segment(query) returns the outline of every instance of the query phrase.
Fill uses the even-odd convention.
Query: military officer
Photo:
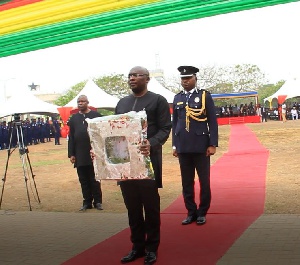
[[[55,133],[54,135],[55,137],[54,136],[55,140],[55,145],[61,145],[60,143],[61,131],[60,126],[60,122],[59,120],[55,118],[53,122],[53,125]]]
[[[0,121],[0,150],[4,149],[4,140],[2,130],[3,124],[2,126],[2,121]]]
[[[205,90],[197,88],[197,78],[196,74],[200,70],[192,66],[180,66],[178,69],[181,79],[181,84],[184,90],[174,96],[173,109],[172,134],[173,156],[178,157],[180,167],[182,183],[182,190],[185,206],[187,210],[187,218],[182,221],[182,225],[187,225],[196,221],[197,225],[202,225],[206,223],[206,215],[211,203],[210,174],[210,156],[215,154],[218,143],[218,128],[217,119],[215,111],[215,106],[211,94]],[[195,200],[195,191],[194,187],[195,171],[196,169],[200,185],[200,202],[198,208]]]
[[[3,149],[8,149],[9,145],[9,128],[7,124],[6,125],[6,121],[3,121],[2,126],[2,133]]]
[[[33,118],[30,126],[31,128],[32,142],[35,146],[36,145],[38,144],[38,125],[36,121],[36,118]]]

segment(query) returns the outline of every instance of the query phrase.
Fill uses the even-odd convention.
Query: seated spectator
[[[276,120],[279,120],[279,115],[278,117],[279,114],[278,109],[274,109],[273,113],[275,117]]]
[[[291,110],[292,119],[294,120],[298,120],[298,112],[295,106],[293,106],[293,108]]]
[[[232,107],[233,116],[236,117],[239,115],[239,108],[236,103],[235,106]]]

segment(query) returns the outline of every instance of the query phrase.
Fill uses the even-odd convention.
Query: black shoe
[[[187,225],[193,223],[195,220],[196,222],[196,217],[191,215],[186,218],[186,219],[182,221],[182,225]]]
[[[151,265],[155,263],[157,259],[157,256],[155,252],[147,252],[145,256],[144,263],[146,265]]]
[[[85,204],[78,210],[81,211],[86,211],[88,209],[92,209],[92,206],[90,205]]]
[[[95,208],[98,210],[103,210],[102,205],[101,203],[97,203],[94,205],[94,209]]]
[[[128,255],[123,257],[121,260],[121,263],[128,263],[133,261],[144,256],[145,255],[144,251],[141,251],[134,250],[130,251]]]
[[[198,218],[197,216],[196,224],[198,225],[202,225],[206,223],[206,217],[204,216],[199,216]]]

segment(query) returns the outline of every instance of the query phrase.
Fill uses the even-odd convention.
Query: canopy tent
[[[278,91],[272,95],[264,99],[264,102],[268,101],[271,103],[273,99],[277,99],[278,100],[278,104],[283,104],[283,102],[287,99],[300,96],[300,80],[295,78],[296,79],[291,79],[286,81]]]
[[[256,8],[300,1],[298,0],[226,0],[221,1],[209,0],[205,1],[193,0],[178,0],[174,1],[166,0],[149,0],[145,1],[135,0],[111,1],[87,0],[68,1],[46,0],[7,0],[0,2],[0,57],[8,56],[69,43],[142,29],[162,25],[207,17]]]
[[[94,81],[92,80],[88,80],[88,81],[84,87],[78,94],[78,95],[65,105],[65,107],[71,107],[76,108],[77,106],[77,99],[79,95],[86,95],[89,101],[89,105],[96,108],[110,109],[114,109],[118,103],[119,99],[113,96],[108,94],[96,85]]]
[[[57,114],[59,113],[56,105],[48,103],[38,98],[31,92],[23,89],[18,91],[23,91],[16,94],[14,95],[7,100],[7,101],[0,105],[0,117],[4,117],[16,114],[31,114],[50,115]]]
[[[255,104],[258,104],[258,92],[254,91],[249,91],[251,92],[244,92],[226,93],[216,94],[212,94],[212,98],[215,99],[220,99],[237,98],[243,98],[254,97],[255,99]]]
[[[149,82],[148,85],[148,90],[160,95],[164,96],[169,104],[173,103],[174,98],[175,94],[161,85],[154,77],[152,77]]]

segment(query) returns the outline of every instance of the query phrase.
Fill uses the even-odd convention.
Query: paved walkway
[[[100,212],[90,213],[34,212],[35,211],[19,212],[0,210],[0,265],[16,265],[20,264],[31,265],[58,265],[96,244],[117,233],[121,230],[127,227],[127,213],[120,214]],[[300,215],[262,215],[257,221],[252,224],[219,261],[217,265],[242,265],[253,264],[258,265],[281,264],[296,265],[300,264]]]

